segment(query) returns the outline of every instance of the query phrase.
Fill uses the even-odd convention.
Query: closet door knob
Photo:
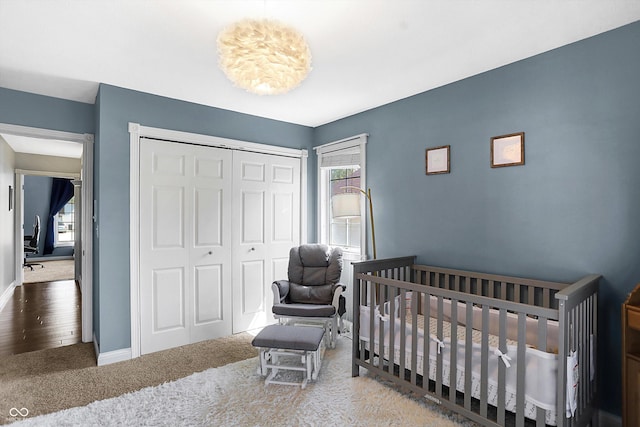
[[[251,251],[255,251],[255,247],[253,247],[249,250]]]
[[[211,255],[212,255],[212,251],[209,251],[208,254]]]

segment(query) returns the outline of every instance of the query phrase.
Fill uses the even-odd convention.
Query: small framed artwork
[[[524,132],[516,133],[498,136],[491,138],[491,168],[521,165],[524,165]]]
[[[13,208],[14,200],[14,191],[12,186],[10,184],[9,188],[9,192],[8,209],[10,212]]]
[[[426,175],[439,174],[444,174],[450,172],[450,145],[443,146],[426,149]]]

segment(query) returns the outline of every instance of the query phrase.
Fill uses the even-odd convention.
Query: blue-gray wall
[[[94,105],[55,98],[8,89],[0,87],[0,123],[24,126],[82,134],[86,133],[93,134],[95,129],[94,110]]]
[[[299,149],[310,149],[313,136],[312,128],[232,112],[102,84],[100,88],[97,103],[97,125],[94,166],[95,181],[94,185],[95,197],[98,201],[98,218],[99,236],[94,239],[95,256],[94,261],[94,284],[97,304],[95,329],[101,353],[130,347],[129,224],[129,142],[128,123],[133,122],[148,126]],[[310,195],[312,199],[316,190],[312,188]]]
[[[35,222],[35,214],[40,216],[41,227],[38,248],[38,254],[31,257],[41,257],[44,253],[44,245],[51,193],[52,178],[41,176],[24,176],[24,207],[23,211],[24,225],[24,235],[33,235],[33,225]]]
[[[640,114],[640,23],[636,23],[565,47],[317,128],[314,136],[316,145],[363,132],[370,134],[367,150],[367,184],[372,188],[378,255],[384,257],[416,254],[420,263],[561,281],[573,281],[589,273],[601,273],[599,365],[600,391],[605,411],[620,414],[621,350],[620,305],[640,278]],[[492,169],[489,164],[491,136],[525,131],[525,166]],[[425,148],[451,144],[451,174],[425,176]]]
[[[74,246],[55,247],[51,254],[44,255],[44,251],[46,232],[49,216],[49,211],[52,183],[52,178],[43,176],[30,176],[28,175],[24,177],[24,210],[23,208],[24,219],[25,235],[32,235],[35,221],[35,215],[40,215],[41,227],[37,254],[29,257],[30,259],[37,258],[57,257],[66,256],[73,256],[74,250]]]

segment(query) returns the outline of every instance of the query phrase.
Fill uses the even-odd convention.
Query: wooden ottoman
[[[258,373],[263,376],[267,376],[265,380],[265,385],[271,384],[300,385],[304,389],[309,379],[316,380],[321,366],[321,345],[324,334],[324,329],[308,326],[270,325],[261,330],[252,341],[252,345],[259,348],[260,352]],[[279,371],[303,371],[303,378],[301,382],[286,381],[275,378]],[[300,358],[301,363],[294,364],[291,357]],[[284,360],[280,359],[281,356],[290,356]]]

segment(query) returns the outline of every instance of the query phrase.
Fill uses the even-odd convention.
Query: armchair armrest
[[[285,280],[277,280],[272,283],[272,291],[274,296],[273,305],[279,304],[284,302],[289,292],[289,281]]]

